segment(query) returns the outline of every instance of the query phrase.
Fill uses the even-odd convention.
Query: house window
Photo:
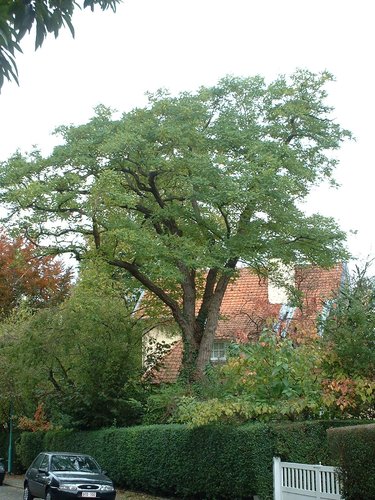
[[[334,304],[334,300],[328,300],[324,302],[322,310],[318,318],[318,335],[323,336],[325,322],[326,322],[328,318],[332,308]]]
[[[213,362],[222,362],[227,360],[227,354],[228,342],[218,341],[214,341],[212,349],[211,354],[210,360]]]

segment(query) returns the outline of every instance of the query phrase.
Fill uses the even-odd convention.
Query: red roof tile
[[[268,279],[260,278],[248,268],[240,269],[238,278],[229,285],[225,294],[220,311],[221,315],[216,334],[217,339],[233,340],[243,342],[256,339],[262,330],[268,322],[275,324],[279,319],[279,315],[282,304],[270,304],[268,297]],[[299,268],[295,270],[295,287],[302,292],[302,303],[300,308],[296,309],[288,326],[288,332],[316,332],[316,318],[321,313],[325,298],[329,299],[339,288],[343,274],[343,267],[341,264],[327,270],[316,267]],[[181,363],[183,349],[181,340],[172,346],[171,350],[166,356],[157,372],[153,371],[153,380],[169,382],[177,379]],[[286,324],[281,321],[281,328]]]

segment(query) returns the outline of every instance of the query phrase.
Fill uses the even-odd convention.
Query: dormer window
[[[288,304],[282,304],[280,308],[279,314],[278,321],[275,325],[274,330],[277,333],[284,339],[287,335],[289,326],[292,319],[297,308]]]

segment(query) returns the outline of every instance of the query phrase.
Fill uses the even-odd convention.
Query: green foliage
[[[8,459],[9,443],[9,433],[8,428],[2,428],[0,431],[0,458],[3,458],[7,468]],[[20,462],[18,455],[13,448],[13,454],[12,469],[14,473],[21,473],[25,470]],[[15,443],[21,434],[17,430],[13,430],[13,439]]]
[[[51,156],[43,160],[37,151],[26,157],[17,154],[4,164],[1,177],[4,201],[19,208],[28,206],[34,214],[27,213],[29,225],[39,237],[37,225],[53,220],[58,224],[48,230],[49,235],[59,234],[58,249],[64,248],[61,220],[69,221],[73,231],[94,235],[95,223],[101,235],[100,248],[110,257],[129,261],[133,256],[150,276],[160,278],[160,269],[171,277],[176,277],[176,259],[195,269],[217,266],[220,270],[231,257],[238,256],[255,264],[265,263],[272,254],[288,261],[298,261],[303,256],[326,265],[335,262],[342,253],[341,243],[344,237],[331,220],[320,216],[306,217],[294,204],[308,194],[310,188],[323,177],[330,177],[335,162],[324,154],[325,150],[336,149],[349,133],[328,119],[330,108],[323,104],[324,84],[333,77],[326,72],[320,75],[299,71],[288,80],[284,76],[267,86],[261,78],[225,78],[214,88],[203,88],[196,94],[183,93],[177,99],[162,93],[151,96],[149,107],[125,113],[119,121],[112,121],[110,111],[102,107],[97,107],[97,115],[86,125],[58,128],[65,144],[55,148]]]
[[[328,430],[328,439],[332,455],[339,464],[340,469],[340,473],[343,489],[343,497],[347,500],[367,500],[375,498],[375,424],[369,425],[357,426],[335,429]]]
[[[141,372],[141,353],[142,331],[150,325],[147,321],[143,324],[131,316],[137,295],[136,289],[122,279],[115,279],[106,266],[91,262],[84,270],[70,298],[59,307],[24,316],[17,321],[13,318],[3,325],[1,340],[4,344],[0,352],[0,357],[7,368],[7,382],[12,385],[8,398],[16,399],[16,415],[32,416],[38,404],[43,403],[48,419],[65,427],[96,428],[104,426],[133,424],[141,419],[144,390],[137,382]]]
[[[170,420],[195,426],[219,422],[246,422],[253,419],[262,420],[286,419],[293,420],[324,416],[328,418],[351,418],[355,417],[370,418],[374,416],[374,395],[375,391],[374,360],[375,325],[373,280],[365,280],[363,275],[361,280],[355,282],[355,287],[348,287],[340,291],[324,329],[323,337],[307,336],[296,339],[280,338],[272,331],[264,331],[261,335],[259,341],[246,344],[232,344],[229,350],[229,359],[225,364],[209,368],[206,380],[198,386],[191,386],[174,405],[176,409]]]
[[[275,258],[286,264],[312,263],[326,268],[347,256],[343,246],[345,236],[332,219],[318,215],[306,216],[299,207],[312,188],[324,180],[330,180],[336,163],[332,154],[350,134],[331,119],[331,109],[326,103],[326,84],[333,79],[327,71],[320,74],[299,70],[289,77],[281,76],[268,85],[261,77],[247,78],[226,77],[213,87],[173,97],[161,91],[149,97],[149,106],[125,113],[116,121],[109,110],[99,105],[94,116],[86,125],[62,126],[57,131],[64,141],[45,159],[36,150],[26,156],[17,153],[2,165],[0,172],[1,200],[8,210],[7,225],[20,230],[27,227],[30,235],[52,253],[69,252],[81,257],[96,251],[113,266],[124,269],[168,307],[182,332],[185,346],[184,368],[188,368],[190,380],[199,377],[204,371],[209,350],[202,347],[211,345],[223,295],[231,277],[235,276],[237,263],[241,260],[261,274],[270,274]]]
[[[136,427],[125,429],[111,429],[90,432],[52,431],[46,433],[41,444],[37,434],[23,434],[21,439],[24,467],[30,464],[30,454],[25,451],[25,444],[32,446],[33,452],[48,449],[86,452],[94,455],[118,485],[126,488],[186,498],[193,496],[203,498],[248,498],[251,494],[260,493],[265,500],[272,497],[272,439],[267,427],[258,423],[244,428],[219,427],[210,427],[191,430],[179,425]]]
[[[41,431],[37,432],[25,432],[21,433],[20,437],[17,442],[16,447],[16,452],[23,467],[25,471],[30,465],[34,459],[40,452],[44,450],[44,444],[45,433]]]
[[[291,340],[279,338],[273,331],[264,331],[258,342],[246,344],[233,344],[229,352],[230,356],[228,362],[223,365],[210,369],[209,376],[204,385],[191,397],[181,398],[174,416],[178,421],[195,426],[216,422],[245,422],[251,419],[265,420],[274,419],[288,419],[305,418],[309,416],[318,415],[322,408],[321,365],[321,355],[319,343],[314,340],[306,340],[304,344],[295,346]]]
[[[191,429],[182,425],[156,425],[82,432],[74,431],[48,431],[41,441],[39,433],[22,433],[19,449],[22,454],[22,462],[26,468],[32,459],[30,455],[46,449],[52,450],[85,452],[94,455],[119,487],[181,498],[247,498],[257,493],[263,500],[272,499],[272,456],[279,456],[288,461],[298,460],[303,463],[316,463],[328,460],[327,428],[344,424],[339,421],[312,421],[276,425],[256,423],[239,426],[207,426]],[[33,453],[26,451],[29,446]]]
[[[313,421],[272,423],[270,425],[275,437],[275,447],[276,453],[282,460],[299,463],[303,463],[316,464],[320,462],[327,465],[332,464],[332,457],[330,454],[327,439],[327,430],[331,428],[354,425],[362,422],[353,420],[317,420]]]
[[[325,388],[325,401],[333,407],[336,405],[336,415],[348,410],[353,415],[374,416],[375,374],[375,279],[368,275],[368,264],[362,269],[358,268],[341,289],[326,321],[322,322],[322,339],[325,356],[323,367],[326,379]]]
[[[331,309],[331,313],[322,325],[323,337],[331,353],[330,366],[336,370],[350,377],[357,376],[375,378],[375,351],[374,347],[375,339],[375,277],[368,277],[368,265],[361,269],[357,268],[354,274],[340,290],[339,296]]]
[[[142,423],[145,425],[158,424],[164,424],[172,422],[181,399],[187,396],[192,390],[190,387],[185,385],[181,383],[167,384],[161,384],[154,387],[150,387],[150,391],[145,403]]]
[[[0,90],[4,82],[4,77],[9,80],[14,79],[18,84],[17,69],[14,56],[16,51],[22,52],[19,44],[26,33],[30,31],[34,25],[36,29],[35,48],[41,47],[48,33],[53,33],[56,39],[60,30],[64,25],[68,26],[71,33],[74,37],[74,30],[71,19],[75,8],[82,8],[78,2],[71,0],[2,0],[0,7]],[[84,0],[83,7],[89,7],[93,11],[95,5],[99,5],[102,11],[110,7],[114,12],[120,0]]]
[[[20,307],[12,312],[9,317],[4,320],[0,323],[0,377],[3,382],[0,393],[0,422],[6,426],[9,418],[10,407],[13,405],[15,415],[27,414],[31,416],[34,414],[37,404],[34,400],[23,396],[28,392],[28,388],[34,373],[34,364],[31,364],[26,371],[21,360],[18,357],[18,351],[16,348],[18,338],[24,337],[27,338],[28,332],[28,325],[33,313],[27,307]]]

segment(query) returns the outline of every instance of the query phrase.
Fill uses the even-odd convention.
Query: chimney
[[[288,286],[294,286],[295,282],[295,274],[294,265],[289,265],[283,264],[280,260],[276,259],[272,261],[272,268],[270,274],[268,278],[268,299],[270,304],[286,304],[289,302],[288,291]]]

